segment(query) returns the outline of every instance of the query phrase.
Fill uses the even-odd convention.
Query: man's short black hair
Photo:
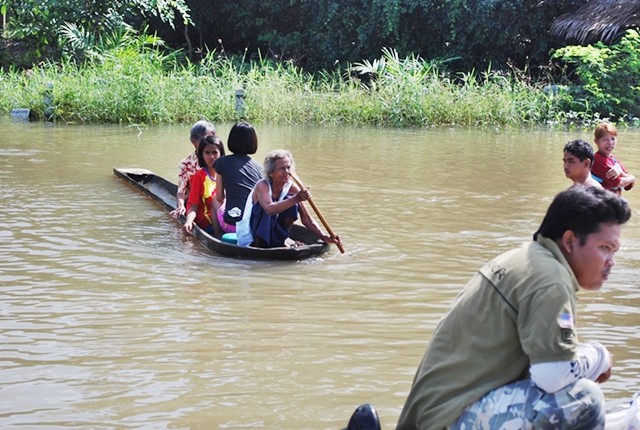
[[[626,201],[610,191],[594,187],[575,186],[557,194],[549,207],[545,216],[538,230],[534,235],[534,240],[540,235],[555,240],[559,240],[566,231],[571,230],[581,241],[585,240],[587,235],[599,231],[602,224],[612,223],[622,225],[630,219],[631,209]]]
[[[568,152],[577,157],[581,162],[588,158],[592,165],[594,160],[594,152],[592,146],[587,142],[581,139],[577,139],[569,142],[564,146],[564,151]]]

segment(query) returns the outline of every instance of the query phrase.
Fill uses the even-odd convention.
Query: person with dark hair
[[[594,158],[594,151],[589,143],[581,139],[577,139],[569,142],[564,146],[563,155],[563,166],[566,177],[573,181],[573,186],[594,186],[598,188],[602,187],[599,182],[594,179],[591,175],[591,168]]]
[[[234,125],[230,131],[227,144],[229,149],[233,154],[218,159],[215,164],[215,169],[217,173],[216,198],[214,202],[214,209],[217,214],[218,222],[223,232],[227,233],[236,232],[236,223],[242,219],[243,211],[247,197],[255,185],[261,178],[261,166],[249,156],[257,151],[258,145],[257,135],[254,127],[245,122],[239,122]]]
[[[179,216],[185,215],[186,211],[185,201],[189,195],[189,189],[191,177],[200,169],[196,152],[201,139],[210,136],[216,136],[216,131],[214,125],[208,121],[200,120],[193,125],[190,130],[190,141],[194,149],[193,153],[186,157],[179,163],[178,170],[178,187],[176,196],[177,200],[177,208],[170,213],[175,219]]]
[[[598,149],[594,157],[594,162],[592,168],[592,174],[595,180],[601,183],[602,187],[621,195],[622,189],[629,190],[634,186],[636,179],[633,175],[628,172],[619,159],[612,155],[617,143],[617,129],[612,123],[604,122],[597,126],[594,133],[596,145]]]
[[[398,430],[439,429],[604,429],[604,394],[598,384],[607,380],[611,373],[611,356],[605,347],[598,343],[579,341],[576,307],[578,289],[598,290],[609,277],[620,242],[621,226],[629,220],[631,211],[626,201],[606,190],[592,187],[571,187],[554,198],[533,240],[492,260],[478,271],[467,284],[438,325],[416,374],[397,426]]]
[[[198,147],[197,154],[199,165],[203,167],[196,172],[192,177],[189,197],[187,203],[186,221],[183,226],[184,232],[191,234],[194,222],[205,231],[210,234],[220,234],[219,228],[215,214],[212,210],[216,192],[216,172],[214,166],[215,161],[225,154],[223,142],[217,137],[213,136],[209,136],[201,139]]]

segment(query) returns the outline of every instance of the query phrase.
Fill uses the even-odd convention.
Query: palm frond
[[[361,75],[368,75],[372,77],[376,78],[380,76],[384,73],[386,62],[384,58],[379,59],[375,59],[371,62],[368,60],[364,60],[361,62],[354,63],[354,64],[350,69],[355,72]]]

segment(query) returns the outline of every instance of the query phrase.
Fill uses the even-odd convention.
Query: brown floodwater
[[[212,255],[194,239],[184,235],[174,220],[155,202],[112,175],[113,167],[142,167],[175,181],[178,161],[191,151],[188,125],[152,127],[57,125],[0,120],[0,428],[107,429],[133,428],[166,429],[342,429],[358,403],[371,402],[377,407],[385,429],[394,427],[422,354],[438,319],[474,271],[487,260],[530,239],[553,196],[570,184],[562,170],[562,145],[577,136],[592,141],[591,131],[562,132],[545,130],[455,129],[408,130],[306,126],[258,126],[258,162],[270,149],[285,148],[294,152],[299,176],[312,190],[315,202],[334,231],[343,237],[346,253],[342,256],[335,247],[323,257],[297,262],[263,262],[236,260]],[[639,295],[637,284],[640,273],[640,216],[635,215],[623,231],[623,242],[612,277],[599,293],[580,292],[580,339],[603,342],[615,356],[614,374],[603,387],[611,407],[638,391],[640,366]],[[632,173],[640,174],[640,131],[621,129],[617,154]],[[633,208],[640,208],[640,188],[625,193]],[[226,141],[230,123],[217,128]]]

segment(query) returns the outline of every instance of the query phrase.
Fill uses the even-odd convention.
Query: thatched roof
[[[551,27],[551,33],[556,36],[571,40],[576,40],[580,43],[589,43],[600,41],[607,43],[613,42],[626,30],[632,28],[640,28],[640,1],[618,0],[592,0],[573,13],[564,14],[555,19]]]

